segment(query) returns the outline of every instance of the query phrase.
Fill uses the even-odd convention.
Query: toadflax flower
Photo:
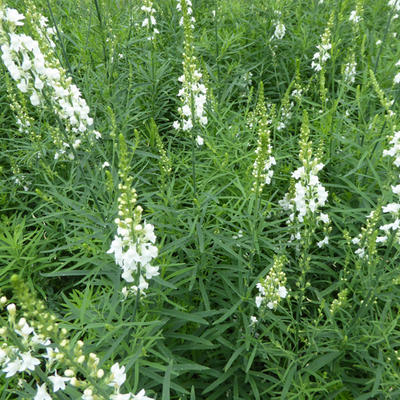
[[[205,85],[201,82],[202,75],[197,66],[197,60],[194,54],[193,24],[194,20],[192,16],[192,5],[190,0],[178,0],[178,4],[177,9],[182,12],[182,17],[184,32],[183,74],[177,79],[183,84],[178,94],[181,101],[181,106],[177,109],[181,120],[173,122],[173,128],[185,131],[190,131],[197,123],[204,127],[208,123],[208,119],[206,115],[207,89]]]
[[[257,193],[261,193],[265,185],[270,184],[273,176],[273,167],[276,163],[275,159],[272,155],[272,149],[270,137],[270,127],[269,129],[270,122],[268,118],[269,116],[265,105],[263,84],[261,81],[260,85],[257,105],[255,110],[251,117],[252,121],[252,126],[256,127],[258,135],[257,147],[255,152],[256,154],[256,158],[254,162],[252,174],[254,179],[252,190]]]
[[[330,40],[331,32],[330,34],[331,29],[332,19],[330,19],[326,28],[321,38],[321,43],[317,47],[318,51],[313,56],[313,60],[310,66],[317,72],[321,71],[324,65],[330,57],[330,51],[332,47]]]
[[[259,292],[255,299],[256,306],[259,308],[265,306],[269,309],[275,309],[277,306],[281,298],[287,298],[288,291],[285,286],[286,282],[286,278],[285,274],[282,269],[286,260],[285,256],[275,256],[273,265],[272,265],[271,269],[266,277],[260,280],[260,281],[256,286]]]
[[[100,137],[99,132],[93,130],[93,119],[89,116],[90,110],[78,87],[74,85],[59,61],[58,57],[54,50],[55,45],[53,41],[55,34],[54,28],[47,26],[47,19],[37,12],[32,3],[29,15],[30,25],[34,32],[34,38],[18,31],[17,27],[22,27],[25,17],[16,10],[8,8],[4,9],[0,25],[1,58],[10,75],[19,91],[27,96],[34,107],[41,107],[46,109],[48,103],[52,104],[50,110],[63,125],[66,136],[62,136],[58,129],[49,129],[53,137],[53,142],[57,149],[55,159],[65,154],[69,158],[74,158],[69,142],[76,150],[81,142],[80,137],[84,137],[91,141]],[[3,9],[0,4],[0,14]],[[10,24],[15,26],[10,30]]]
[[[327,234],[330,229],[329,226],[330,220],[328,215],[320,211],[327,201],[328,193],[323,185],[319,180],[318,173],[323,169],[324,165],[317,156],[313,158],[311,143],[308,138],[309,134],[308,118],[307,113],[304,113],[300,142],[300,154],[299,156],[302,166],[298,168],[291,174],[295,181],[291,189],[279,203],[283,209],[289,211],[289,225],[300,226],[291,237],[292,240],[301,238],[301,228],[306,219],[317,224],[321,221],[324,225],[324,231],[325,235],[324,239],[318,242],[318,246],[321,247],[328,244],[328,239]]]
[[[141,10],[146,13],[146,17],[143,19],[142,23],[142,27],[146,27],[149,33],[148,40],[154,41],[156,36],[159,32],[157,28],[156,27],[156,23],[155,14],[156,10],[153,7],[153,1],[151,0],[143,0],[143,5],[141,6]]]
[[[153,225],[146,222],[141,222],[143,209],[140,205],[136,205],[137,197],[136,191],[132,186],[132,182],[133,178],[129,175],[129,168],[126,144],[123,137],[120,135],[120,152],[119,175],[121,182],[119,186],[121,193],[118,199],[118,212],[119,216],[115,221],[117,225],[117,232],[107,253],[114,254],[115,262],[121,267],[122,271],[121,277],[130,285],[122,291],[125,296],[131,293],[136,293],[138,289],[143,293],[148,287],[148,280],[155,276],[159,275],[159,267],[151,265],[152,260],[158,256],[158,249],[155,245],[156,238]]]

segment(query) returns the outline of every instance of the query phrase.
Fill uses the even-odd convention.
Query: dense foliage
[[[0,399],[156,399],[160,400],[231,399],[400,399],[400,329],[399,320],[400,276],[397,269],[400,246],[400,122],[398,100],[400,85],[399,0],[191,0],[19,0],[0,0],[0,323]]]

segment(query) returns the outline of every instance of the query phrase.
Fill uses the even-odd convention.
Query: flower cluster
[[[332,315],[336,313],[337,311],[345,306],[347,302],[347,298],[349,293],[349,290],[346,288],[341,291],[338,294],[337,298],[332,301],[330,308],[330,312]]]
[[[317,73],[322,70],[323,66],[330,57],[330,51],[332,47],[330,40],[331,33],[330,32],[331,27],[329,22],[328,25],[324,32],[324,33],[321,37],[321,43],[317,47],[318,51],[313,56],[313,60],[311,66]]]
[[[350,14],[349,21],[354,22],[352,23],[358,24],[360,22],[361,18],[361,17],[357,12],[357,10],[353,10]]]
[[[271,40],[275,39],[280,40],[284,37],[286,32],[286,28],[284,24],[282,22],[282,12],[278,10],[274,10],[274,16],[273,23],[275,27],[275,28],[274,32],[271,38]]]
[[[28,96],[32,105],[44,107],[50,103],[51,110],[59,121],[63,123],[67,136],[63,138],[59,132],[53,138],[53,142],[58,149],[55,155],[56,159],[65,154],[70,158],[74,157],[71,147],[78,148],[81,143],[81,136],[86,135],[90,140],[101,137],[100,133],[92,129],[93,120],[89,115],[90,110],[85,100],[81,95],[80,90],[72,82],[61,65],[53,49],[55,45],[53,41],[55,30],[47,25],[47,19],[33,10],[32,20],[40,21],[39,25],[32,23],[36,39],[23,33],[17,33],[18,27],[22,27],[25,17],[14,9],[6,8],[0,10],[0,20],[1,58],[20,92]]]
[[[275,38],[279,40],[283,39],[284,36],[286,31],[285,25],[281,22],[278,22],[275,27],[275,32],[274,30],[273,38]]]
[[[117,225],[117,232],[107,253],[114,254],[115,261],[122,269],[122,278],[131,285],[123,289],[124,297],[131,293],[135,293],[139,290],[143,293],[148,287],[148,280],[155,276],[159,275],[159,267],[151,265],[151,261],[158,255],[158,249],[155,245],[156,237],[154,233],[154,226],[145,222],[141,223],[143,210],[140,205],[136,205],[137,197],[136,191],[132,186],[133,179],[129,174],[129,162],[126,144],[121,134],[120,137],[120,154],[119,171],[120,183],[119,185],[120,195],[118,199],[118,218],[114,221]]]
[[[362,227],[361,231],[357,236],[352,239],[352,243],[357,246],[355,253],[360,259],[370,260],[376,252],[376,243],[379,243],[381,240],[377,236],[377,232],[376,227],[380,214],[380,207],[373,211],[368,215],[365,227]]]
[[[70,340],[65,328],[60,329],[55,316],[47,311],[44,303],[35,298],[19,277],[13,277],[12,282],[16,289],[21,305],[21,311],[4,296],[0,298],[0,306],[6,306],[8,317],[0,330],[0,334],[3,340],[0,346],[0,362],[1,370],[7,379],[17,376],[19,377],[19,384],[27,384],[30,375],[36,379],[36,393],[33,400],[52,400],[52,394],[62,391],[68,392],[68,386],[80,391],[82,400],[98,400],[103,399],[122,400],[151,400],[143,390],[136,395],[132,393],[122,394],[120,390],[126,379],[125,368],[116,363],[111,368],[110,374],[98,367],[100,361],[96,353],[84,354],[84,343],[80,340],[75,342]],[[51,384],[48,388],[46,382],[41,383],[43,377],[39,370],[47,372],[47,381]],[[26,316],[21,318],[18,314]]]
[[[388,239],[391,230],[394,235],[396,236],[396,241],[400,243],[400,184],[390,186],[394,197],[397,198],[397,202],[393,202],[386,205],[382,207],[382,213],[391,215],[393,222],[386,224],[382,225],[379,229],[383,232],[382,236],[378,236],[376,239],[377,243],[385,243]],[[400,131],[395,131],[389,143],[391,145],[389,149],[383,151],[383,155],[392,157],[394,166],[400,167]]]
[[[273,265],[267,276],[259,282],[256,286],[260,293],[256,296],[255,301],[257,307],[265,306],[270,309],[275,309],[277,306],[281,298],[286,298],[288,292],[285,286],[286,284],[286,277],[283,271],[283,267],[285,263],[286,259],[284,256],[275,256]]]
[[[393,81],[395,85],[396,84],[400,84],[400,70],[395,76]],[[396,66],[396,67],[400,68],[400,60],[395,64]],[[400,0],[399,1],[400,3]]]
[[[258,134],[258,139],[256,151],[256,158],[253,166],[253,170],[252,174],[254,178],[254,181],[252,190],[258,193],[261,193],[265,184],[270,184],[273,174],[272,166],[276,164],[276,160],[272,155],[272,149],[270,137],[270,131],[269,127],[270,123],[268,116],[267,110],[265,105],[263,85],[261,81],[260,85],[258,102],[253,116]]]
[[[153,41],[158,33],[159,33],[158,29],[156,27],[156,21],[155,16],[154,16],[156,11],[153,7],[153,3],[152,0],[143,0],[143,6],[142,4],[141,10],[145,12],[146,13],[146,17],[144,19],[142,23],[142,27],[146,27],[148,29],[150,36],[146,39]]]
[[[352,53],[352,57],[350,62],[346,63],[344,67],[343,74],[344,82],[348,83],[349,84],[353,84],[355,81],[357,62],[356,64],[354,53]]]
[[[330,221],[329,216],[318,210],[326,204],[328,193],[319,180],[318,173],[323,169],[324,164],[320,162],[319,157],[312,158],[312,143],[308,140],[309,131],[307,114],[305,112],[303,123],[301,130],[300,147],[300,153],[299,157],[302,165],[291,174],[295,181],[294,186],[290,192],[285,195],[284,199],[279,202],[283,209],[290,212],[289,219],[289,224],[303,224],[306,218],[317,222],[321,222],[325,225],[324,232],[328,232],[328,228]],[[317,243],[320,248],[329,242],[326,234],[324,239]],[[296,234],[292,235],[291,240],[302,238],[299,230]]]
[[[194,55],[193,20],[191,16],[192,11],[190,0],[179,0],[177,8],[183,13],[184,38],[183,75],[177,79],[183,84],[178,94],[181,100],[181,106],[177,109],[182,120],[174,122],[173,127],[185,131],[190,131],[197,122],[204,127],[208,121],[205,110],[205,106],[207,101],[207,89],[205,85],[201,83],[202,75],[198,70],[196,57]]]
[[[355,38],[359,38],[360,36],[360,22],[362,21],[364,12],[363,1],[364,0],[356,0],[356,6],[354,10],[352,10],[349,17],[349,21],[351,22],[351,27]],[[355,49],[352,50],[355,51]]]
[[[290,98],[294,99],[298,101],[301,100],[301,89],[299,90],[295,89],[291,94],[291,88],[289,87],[284,96],[281,103],[280,112],[280,118],[276,128],[279,132],[280,131],[286,128],[292,118],[293,114],[292,111],[295,103]]]
[[[176,7],[178,11],[182,12],[182,16],[180,18],[179,25],[185,27],[185,18],[186,18],[186,22],[191,29],[194,30],[194,24],[196,21],[192,14],[193,14],[192,5],[192,4],[191,0],[176,0],[178,1],[178,3]],[[214,15],[215,17],[215,11],[213,11]],[[186,13],[186,17],[185,16]]]

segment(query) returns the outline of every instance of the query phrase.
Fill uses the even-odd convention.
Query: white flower
[[[282,298],[286,298],[286,297],[288,293],[287,289],[285,287],[281,286],[279,286],[278,291],[278,295]]]
[[[85,388],[84,393],[81,398],[81,400],[94,400],[93,393],[91,389],[86,389]]]
[[[22,325],[21,329],[20,330],[16,329],[15,330],[16,333],[24,337],[25,340],[33,331],[34,333],[34,329],[27,324],[25,319],[23,319],[21,318],[18,325]]]
[[[36,91],[34,91],[30,97],[31,104],[34,106],[36,106],[40,104],[40,99]]]
[[[394,78],[394,84],[399,84],[400,82],[400,71]]]
[[[273,35],[273,37],[274,37],[280,40],[284,37],[286,29],[284,24],[280,22],[276,25],[275,31]]]
[[[57,392],[59,389],[64,390],[65,390],[66,386],[65,383],[69,381],[71,378],[59,376],[57,373],[57,371],[56,370],[54,376],[49,376],[49,380],[52,382],[53,386],[53,392]]]
[[[386,206],[382,207],[382,211],[385,213],[397,213],[400,209],[400,204],[396,203],[391,203]]]
[[[46,389],[46,385],[45,383],[41,385],[42,386],[37,385],[37,392],[34,398],[34,400],[52,400]]]
[[[319,241],[317,244],[318,247],[321,248],[325,245],[326,245],[329,243],[329,239],[328,236],[325,236],[323,240]]]
[[[202,146],[204,143],[204,139],[200,136],[198,135],[196,139],[196,142],[198,146]]]
[[[22,360],[22,362],[20,367],[19,372],[23,372],[24,371],[29,370],[33,371],[35,368],[35,366],[40,364],[40,361],[36,358],[31,356],[31,352],[30,351],[21,354]]]
[[[258,321],[256,317],[255,316],[251,316],[250,318],[251,324],[256,324]]]
[[[299,179],[304,177],[305,175],[305,170],[304,166],[303,166],[299,168],[292,173],[292,177],[298,180]]]
[[[330,220],[328,214],[322,213],[320,215],[320,220],[324,223],[326,224],[330,222]]]
[[[21,26],[25,24],[21,21],[26,18],[23,16],[25,15],[20,14],[16,9],[8,8],[7,7],[5,16],[3,18],[8,21],[8,22],[17,26]]]
[[[350,14],[349,20],[355,23],[358,23],[360,20],[360,16],[357,15],[357,11],[355,10],[353,10]]]
[[[8,378],[14,375],[18,372],[20,371],[22,364],[22,360],[18,358],[13,361],[7,363],[7,365],[3,370],[6,374],[6,376],[4,377]]]
[[[125,381],[126,379],[125,366],[119,367],[119,363],[115,363],[111,368],[111,381],[108,386],[113,386],[119,388]]]
[[[365,249],[361,248],[360,248],[356,250],[355,253],[356,254],[361,258],[364,258],[365,254]]]
[[[181,108],[181,112],[182,112],[184,116],[189,116],[187,117],[191,116],[191,110],[189,106],[190,105],[185,104],[187,105],[185,105]]]

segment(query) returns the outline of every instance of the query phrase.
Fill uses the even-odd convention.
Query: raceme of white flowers
[[[177,7],[176,7],[178,11],[182,12],[183,15],[181,16],[179,24],[180,26],[184,26],[185,22],[185,14],[187,14],[187,18],[188,24],[193,31],[194,29],[194,24],[196,21],[192,14],[193,14],[192,4],[191,0],[177,0]],[[186,8],[186,13],[185,11]]]
[[[292,222],[296,219],[300,222],[304,222],[304,217],[309,213],[316,213],[320,207],[324,206],[328,197],[328,193],[324,187],[320,182],[318,176],[318,172],[322,170],[324,164],[318,162],[318,159],[313,159],[310,165],[302,166],[297,169],[292,173],[292,177],[296,180],[294,193],[294,197],[290,200],[287,193],[281,204],[286,210],[290,210],[292,212],[289,217]],[[327,221],[325,214],[321,213],[319,219],[323,222]]]
[[[118,199],[118,218],[114,221],[117,225],[117,232],[107,253],[114,254],[115,262],[122,268],[122,277],[129,285],[123,289],[123,294],[126,298],[129,294],[137,293],[138,288],[143,295],[148,286],[148,280],[155,276],[159,275],[159,267],[150,265],[152,261],[158,254],[158,249],[155,245],[156,237],[154,233],[154,226],[145,222],[142,224],[142,206],[136,205],[137,197],[136,191],[132,186],[133,177],[129,175],[129,160],[125,141],[121,134],[120,139],[120,154],[119,171],[120,183],[119,185],[120,195]]]
[[[149,31],[150,36],[146,39],[150,40],[154,40],[156,36],[156,35],[160,33],[156,27],[156,23],[155,14],[156,10],[153,7],[153,2],[150,0],[143,0],[143,6],[142,4],[141,10],[145,12],[146,16],[142,22],[142,27],[146,27]]]
[[[275,38],[279,40],[283,39],[283,38],[285,35],[286,30],[285,26],[282,22],[278,22],[275,27],[275,32],[274,30],[273,38]]]
[[[122,394],[120,390],[126,379],[125,367],[120,367],[118,363],[114,364],[108,374],[102,369],[98,368],[99,360],[96,354],[90,353],[87,357],[82,350],[85,344],[79,340],[74,344],[67,338],[65,327],[61,331],[59,347],[41,333],[37,333],[33,326],[30,326],[25,318],[17,318],[18,311],[15,303],[9,303],[6,308],[8,313],[8,324],[0,329],[2,340],[0,346],[0,366],[7,379],[20,375],[19,383],[26,382],[27,376],[33,375],[38,376],[35,372],[36,367],[42,367],[42,371],[46,371],[47,378],[50,382],[50,387],[45,383],[36,383],[36,393],[32,400],[51,400],[53,395],[59,391],[64,391],[70,385],[81,391],[81,400],[105,399],[90,382],[95,381],[107,391],[113,391],[105,398],[115,400],[153,400],[145,395],[145,391],[141,390],[136,396],[132,393]],[[38,325],[39,329],[48,329],[54,333],[58,330],[58,324],[54,322],[54,316],[50,316],[51,325],[46,326]],[[70,359],[72,353],[75,362],[87,371],[87,376],[83,378],[81,370],[77,371]],[[17,335],[20,346],[11,345],[9,339],[11,334]],[[8,301],[4,295],[0,300],[2,308]],[[90,376],[91,380],[84,380]]]
[[[61,65],[53,49],[55,46],[53,41],[55,33],[54,28],[48,27],[46,18],[39,14],[34,19],[40,21],[38,26],[33,24],[38,41],[24,33],[17,33],[18,27],[23,27],[25,16],[14,9],[6,8],[0,10],[0,23],[1,58],[20,92],[24,93],[29,96],[30,102],[33,106],[45,106],[47,102],[51,103],[52,110],[63,123],[68,139],[60,137],[52,138],[57,149],[55,155],[56,159],[65,153],[70,159],[74,157],[70,147],[78,148],[82,141],[82,135],[86,135],[90,140],[101,137],[100,133],[92,129],[93,120],[89,115],[90,110],[76,85],[72,84],[72,79],[67,76],[66,72]]]
[[[352,84],[355,82],[356,70],[357,64],[354,59],[352,62],[346,63],[343,74],[344,78],[344,81],[350,84]]]
[[[383,236],[378,236],[376,240],[378,243],[382,243],[386,242],[391,230],[396,238],[397,242],[400,242],[400,184],[390,186],[394,197],[397,198],[397,202],[390,203],[382,207],[382,212],[385,214],[390,214],[394,222],[382,225],[379,229],[383,232]],[[391,145],[389,149],[383,151],[383,155],[392,157],[394,166],[396,167],[400,167],[400,131],[395,131],[389,143]]]
[[[285,26],[282,22],[282,12],[279,10],[274,10],[274,17],[272,22],[273,22],[275,28],[271,40],[277,39],[278,40],[282,40],[285,35],[286,31],[286,27]]]
[[[181,100],[181,106],[177,109],[181,120],[173,122],[173,127],[185,131],[190,131],[197,122],[202,126],[206,125],[208,121],[206,114],[205,106],[207,101],[207,88],[201,81],[202,75],[197,66],[197,61],[194,55],[193,40],[194,19],[191,18],[192,10],[190,0],[179,0],[177,7],[183,14],[182,18],[184,30],[184,40],[183,69],[183,75],[177,79],[183,84],[178,94]],[[201,141],[197,140],[197,142],[200,146]]]
[[[328,197],[328,193],[325,188],[319,180],[318,173],[323,169],[324,164],[320,162],[318,157],[313,158],[312,153],[311,142],[308,138],[309,133],[308,122],[306,115],[301,129],[300,150],[300,159],[302,166],[297,169],[291,174],[295,181],[294,186],[279,203],[283,209],[290,212],[288,224],[302,224],[306,218],[310,218],[318,222],[322,222],[326,227],[330,224],[330,219],[328,215],[320,211],[320,208],[324,206]],[[326,235],[324,239],[317,243],[319,248],[329,243]],[[300,239],[302,234],[298,230],[296,234],[292,235],[291,240]]]
[[[313,56],[313,60],[311,66],[316,72],[321,71],[323,67],[326,62],[330,57],[330,51],[332,47],[330,40],[330,22],[328,25],[324,32],[324,33],[321,37],[321,43],[317,47],[318,51]]]
[[[281,298],[287,298],[288,291],[285,286],[286,284],[286,277],[283,271],[283,267],[286,260],[285,256],[276,256],[272,267],[267,276],[259,282],[256,286],[259,292],[255,299],[256,306],[259,308],[265,306],[270,309],[275,309],[277,306]]]
[[[118,227],[116,234],[107,253],[114,254],[115,262],[121,267],[122,271],[121,277],[128,283],[133,284],[122,289],[125,296],[131,293],[136,293],[138,289],[143,293],[147,289],[149,285],[147,281],[153,277],[159,275],[159,267],[151,265],[151,261],[158,255],[158,248],[154,245],[156,238],[154,231],[154,226],[145,222],[140,224],[142,209],[139,204],[135,209],[133,218],[126,216],[122,219],[118,218],[115,221]],[[125,191],[118,199],[120,211],[125,212],[126,208]],[[130,200],[136,199],[136,193],[134,189],[131,189]],[[120,189],[126,191],[128,187],[120,186]]]
[[[349,20],[354,23],[356,24],[360,22],[361,19],[360,15],[357,14],[357,10],[353,10],[350,14]]]
[[[258,136],[257,147],[255,151],[256,155],[256,158],[253,165],[253,170],[252,174],[254,179],[252,190],[256,192],[261,193],[265,184],[270,185],[273,174],[272,166],[276,165],[276,161],[272,154],[272,149],[270,137],[270,130],[269,126],[271,121],[268,118],[268,113],[265,105],[263,85],[264,84],[260,83],[258,103],[252,117],[252,126],[256,125]],[[273,115],[274,110],[272,112]]]

